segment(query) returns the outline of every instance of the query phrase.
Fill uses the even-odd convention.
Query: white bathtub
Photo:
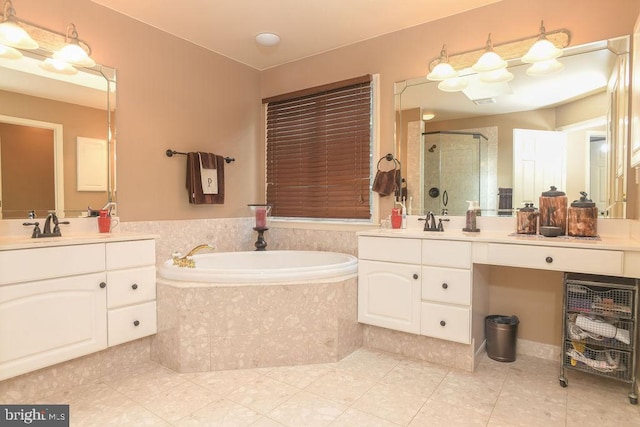
[[[228,283],[241,284],[274,283],[323,280],[333,278],[340,278],[357,273],[357,258],[351,255],[341,253],[317,251],[301,251],[276,250],[272,251],[251,251],[197,254],[193,256],[196,265],[195,269],[175,266],[171,260],[165,261],[158,269],[159,276],[169,280],[189,282],[204,282],[215,285]]]

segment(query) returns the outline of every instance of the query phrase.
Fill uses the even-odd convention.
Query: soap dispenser
[[[481,229],[477,228],[476,219],[478,210],[479,210],[477,201],[467,201],[468,205],[468,208],[466,212],[465,226],[462,231],[469,232],[479,232]]]

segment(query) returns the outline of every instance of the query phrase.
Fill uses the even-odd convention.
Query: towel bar
[[[187,153],[175,151],[176,150],[167,149],[165,153],[167,157],[171,157],[174,155],[187,155]],[[235,161],[235,158],[229,157],[224,157],[224,159],[227,164],[232,162]]]

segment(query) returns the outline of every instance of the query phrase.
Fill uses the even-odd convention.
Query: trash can
[[[510,316],[500,315],[490,315],[485,317],[485,326],[486,348],[487,354],[491,359],[503,362],[512,362],[516,360],[516,351],[517,329],[519,322],[518,317],[514,315]]]

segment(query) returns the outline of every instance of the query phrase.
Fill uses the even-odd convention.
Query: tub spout
[[[214,249],[213,245],[207,244],[202,244],[195,247],[188,252],[185,256],[181,256],[181,254],[177,253],[173,254],[172,261],[173,259],[173,265],[177,265],[178,267],[195,268],[195,260],[191,257],[198,252],[204,249]]]

